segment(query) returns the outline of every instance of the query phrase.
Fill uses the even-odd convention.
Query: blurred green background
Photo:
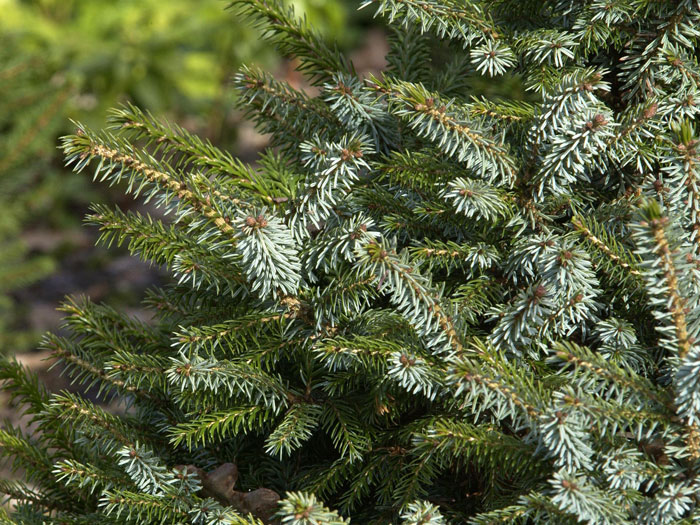
[[[149,269],[118,250],[94,248],[96,233],[79,225],[90,201],[112,202],[126,208],[136,206],[121,193],[90,182],[88,175],[75,175],[63,169],[63,160],[57,148],[59,136],[72,132],[71,119],[102,129],[107,109],[127,100],[208,138],[215,144],[250,160],[264,142],[237,113],[230,80],[242,63],[256,63],[294,81],[294,64],[280,62],[271,46],[223,0],[0,0],[0,211],[0,352],[7,354],[32,349],[42,331],[55,328],[61,315],[54,310],[64,294],[86,293],[94,299],[134,305],[143,289],[159,280],[158,269]],[[364,47],[377,54],[376,35],[368,40],[369,12],[356,13],[357,2],[346,0],[288,0],[298,13],[305,12],[310,23],[346,51]]]

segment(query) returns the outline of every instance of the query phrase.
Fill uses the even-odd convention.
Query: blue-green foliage
[[[316,97],[252,68],[243,69],[236,80],[243,105],[277,147],[251,167],[193,136],[129,105],[111,113],[112,132],[95,132],[82,125],[62,143],[69,164],[110,183],[127,181],[128,191],[171,212],[168,223],[100,206],[89,220],[103,230],[103,242],[126,242],[132,252],[171,269],[177,282],[147,296],[156,317],[148,325],[84,300],[66,304],[68,336],[47,336],[45,344],[76,378],[126,402],[124,414],[113,414],[74,394],[49,395],[17,364],[4,364],[0,375],[42,431],[32,438],[8,429],[0,435],[3,452],[28,471],[28,482],[0,486],[18,504],[5,518],[14,523],[195,523],[372,524],[517,523],[664,524],[697,522],[700,461],[700,275],[699,138],[695,130],[700,79],[696,57],[700,6],[695,2],[649,2],[645,0],[526,1],[386,0],[364,2],[394,23],[387,71],[360,79],[351,62],[278,1],[240,0],[233,3],[266,29],[283,52],[293,54],[317,90]],[[532,94],[530,100],[491,98],[470,88],[472,78],[517,78]]]

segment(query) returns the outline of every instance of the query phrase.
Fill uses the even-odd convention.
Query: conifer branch
[[[168,202],[175,197],[209,220],[225,235],[235,239],[234,229],[220,212],[203,198],[194,192],[183,178],[176,177],[162,169],[157,164],[151,165],[138,157],[121,151],[117,142],[111,137],[100,137],[90,134],[80,126],[78,134],[64,139],[63,148],[70,164],[75,164],[75,170],[80,171],[95,158],[99,160],[95,176],[100,176],[104,179],[109,178],[113,183],[122,180],[129,173],[129,186],[136,196],[145,190],[149,196],[155,195],[160,189],[164,194],[164,202]],[[130,151],[132,147],[124,146],[125,151]]]
[[[668,309],[671,316],[675,332],[674,336],[678,350],[678,356],[682,359],[687,355],[691,348],[692,343],[688,331],[686,317],[686,300],[681,294],[679,287],[679,277],[674,258],[674,250],[669,243],[668,232],[669,219],[661,214],[658,205],[649,204],[645,211],[644,220],[640,223],[641,227],[648,231],[650,239],[654,244],[652,252],[659,262],[660,268],[663,273],[663,282],[665,286],[664,294],[668,299]]]
[[[504,147],[493,140],[478,122],[469,119],[467,110],[457,105],[454,101],[442,102],[437,95],[429,92],[421,86],[402,81],[388,79],[384,81],[373,78],[369,85],[379,93],[387,98],[390,110],[409,124],[421,137],[432,141],[448,156],[455,158],[459,162],[464,162],[467,168],[476,170],[481,176],[490,181],[496,181],[502,185],[511,185],[516,174],[516,167]]]
[[[584,223],[581,217],[573,217],[572,223],[577,231],[584,235],[586,239],[613,261],[617,265],[626,270],[632,275],[637,276],[641,276],[641,272],[635,269],[620,256],[615,253],[618,248],[617,246],[613,249],[606,245],[604,241],[597,237]]]
[[[503,37],[488,16],[478,4],[457,2],[450,0],[435,1],[397,0],[366,0],[362,3],[361,8],[377,3],[377,14],[386,15],[391,23],[397,18],[401,18],[404,25],[414,24],[420,27],[422,32],[433,30],[440,38],[453,39],[460,39],[465,47],[471,44],[477,39],[490,40],[497,40]]]
[[[354,74],[354,68],[351,62],[334,47],[330,48],[305,20],[296,17],[292,8],[286,6],[278,0],[235,0],[229,5],[240,9],[242,13],[254,18],[264,30],[265,34],[273,41],[283,55],[299,58],[300,65],[298,69],[308,74],[315,83],[319,83],[327,79],[328,72],[340,72]]]

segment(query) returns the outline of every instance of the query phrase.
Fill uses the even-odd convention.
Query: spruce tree
[[[34,420],[33,436],[7,427],[0,435],[3,453],[26,472],[25,480],[1,484],[14,504],[3,519],[9,523],[106,524],[342,524],[546,523],[645,524],[691,523],[700,519],[700,350],[699,341],[700,139],[695,129],[700,73],[696,55],[700,7],[695,1],[605,0],[381,0],[362,3],[390,21],[391,45],[387,70],[379,77],[360,78],[350,61],[277,0],[239,0],[233,3],[263,27],[284,54],[294,56],[319,94],[313,97],[254,68],[243,69],[236,79],[241,104],[274,143],[252,167],[186,132],[130,105],[112,111],[110,130],[98,132],[83,127],[62,142],[68,163],[158,205],[169,213],[167,221],[97,205],[87,220],[102,230],[102,243],[125,243],[134,254],[172,270],[174,283],[147,295],[154,322],[144,323],[84,299],[66,303],[68,337],[46,336],[45,345],[77,381],[96,386],[101,397],[123,399],[124,413],[109,413],[89,398],[67,393],[50,394],[16,363],[2,366],[5,388]],[[522,82],[530,98],[480,96],[476,87],[491,82]]]

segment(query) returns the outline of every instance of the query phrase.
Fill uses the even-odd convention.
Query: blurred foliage
[[[80,112],[80,118],[102,119],[106,108],[111,107],[116,99],[126,96],[135,103],[159,113],[173,113],[177,116],[200,115],[210,109],[211,101],[223,95],[231,75],[241,62],[253,59],[269,66],[275,54],[250,25],[243,23],[236,13],[225,9],[228,3],[223,0],[170,0],[166,2],[153,0],[0,0],[0,33],[5,41],[17,41],[23,54],[32,55],[37,53],[80,86],[82,97],[76,100],[75,112]],[[313,24],[342,42],[347,11],[345,4],[336,1],[294,0],[293,4],[305,11]]]
[[[0,215],[0,348],[21,349],[31,343],[32,337],[24,330],[9,330],[21,316],[8,294],[48,274],[54,267],[53,259],[40,255],[29,257],[22,238],[23,230],[31,219],[51,221],[49,216],[65,205],[67,196],[76,190],[65,182],[75,182],[75,177],[60,178],[50,162],[56,155],[54,140],[62,125],[62,119],[69,99],[76,94],[75,86],[60,77],[54,77],[55,73],[39,55],[27,56],[20,52],[16,46],[5,46],[0,53],[0,209],[4,211]]]
[[[233,111],[233,91],[229,89],[230,79],[242,62],[256,62],[267,68],[273,67],[276,54],[270,46],[222,0],[48,0],[0,0],[0,181],[0,324],[0,351],[18,351],[30,348],[35,336],[27,331],[26,311],[10,298],[13,292],[49,274],[56,265],[49,253],[31,253],[23,241],[26,229],[31,226],[58,231],[77,225],[88,202],[100,199],[84,178],[66,173],[56,147],[58,136],[71,131],[70,118],[102,127],[107,107],[129,100],[205,135],[217,145],[232,148],[236,133],[223,124]],[[358,34],[346,29],[353,2],[319,0],[290,0],[298,12],[305,12],[311,23],[344,47]]]

